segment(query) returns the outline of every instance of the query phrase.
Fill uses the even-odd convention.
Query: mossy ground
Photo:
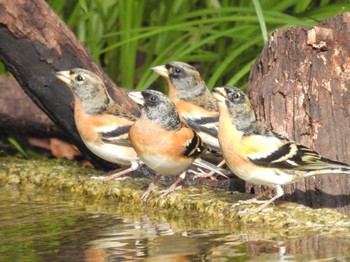
[[[140,198],[150,181],[144,178],[133,178],[117,181],[102,181],[90,179],[89,175],[97,175],[102,172],[89,168],[82,167],[78,163],[70,161],[53,159],[24,159],[12,157],[0,158],[0,182],[5,185],[16,185],[20,187],[44,189],[48,192],[64,191],[72,196],[72,200],[91,205],[100,210],[111,212],[132,212],[145,213],[149,216],[162,216],[163,218],[179,220],[185,216],[193,216],[201,218],[194,221],[203,221],[202,227],[212,225],[214,228],[222,224],[228,225],[233,229],[237,230],[262,232],[276,236],[288,236],[295,237],[301,234],[309,233],[324,234],[336,234],[343,233],[349,236],[350,228],[350,218],[337,212],[327,209],[314,209],[293,203],[281,202],[266,209],[259,213],[254,212],[255,205],[239,205],[230,210],[232,204],[239,200],[247,198],[247,194],[219,190],[215,190],[202,187],[190,187],[174,192],[163,198],[157,197],[156,190],[145,204]]]

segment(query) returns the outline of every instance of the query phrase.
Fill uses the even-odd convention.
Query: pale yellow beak
[[[169,77],[169,73],[166,67],[164,66],[166,65],[160,65],[162,66],[157,66],[150,69],[152,70],[158,74],[162,76],[167,78]]]
[[[214,98],[218,101],[225,101],[226,98],[227,100],[227,94],[224,88],[225,87],[215,87],[213,90],[213,94]]]
[[[70,80],[71,82],[70,75],[70,71],[68,70],[66,71],[60,71],[56,72],[56,77],[60,79],[62,81],[68,85],[70,85]]]
[[[142,106],[144,105],[144,99],[141,93],[142,92],[129,92],[128,95],[128,97],[134,101],[136,103]]]

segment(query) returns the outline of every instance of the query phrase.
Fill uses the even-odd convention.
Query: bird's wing
[[[137,120],[137,116],[136,116],[131,113],[125,108],[114,102],[111,102],[108,107],[104,113],[107,114],[115,116],[119,118],[123,118],[133,122]]]
[[[214,137],[218,137],[218,125],[219,117],[217,116],[211,117],[198,114],[199,115],[193,114],[183,114],[182,116],[183,120],[186,124],[188,126],[192,129],[198,132],[203,132],[208,134]]]
[[[275,135],[275,134],[271,132],[266,135],[259,134],[243,136],[242,139],[241,149],[242,155],[254,164],[266,167],[294,169],[308,171],[329,168],[341,168],[345,164],[324,158],[318,153],[302,145],[296,144],[295,142],[287,140]]]
[[[104,130],[98,131],[98,135],[100,136],[102,142],[109,143],[122,146],[126,146],[131,147],[131,143],[128,139],[128,133],[131,126],[132,125],[128,125],[126,126],[120,126],[112,127],[111,126],[109,130]]]
[[[203,143],[199,135],[192,130],[186,127],[182,127],[180,131],[179,130],[179,134],[190,134],[190,136],[186,138],[186,135],[182,136],[182,137],[187,140],[183,143],[184,145],[183,155],[187,157],[195,158],[199,156],[204,153],[204,152],[207,148],[206,147]]]

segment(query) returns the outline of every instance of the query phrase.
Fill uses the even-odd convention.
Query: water
[[[148,261],[311,261],[350,261],[350,236],[314,235],[302,234],[298,237],[289,238],[283,237],[271,237],[263,232],[241,232],[228,224],[222,224],[191,215],[175,214],[162,210],[144,210],[123,204],[115,204],[107,206],[98,202],[89,202],[81,198],[72,198],[70,194],[52,192],[35,188],[17,188],[13,186],[2,186],[0,197],[0,261],[133,261],[137,260]]]

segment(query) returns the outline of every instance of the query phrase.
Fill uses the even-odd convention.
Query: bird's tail
[[[322,158],[318,161],[310,164],[303,167],[309,171],[307,175],[309,176],[321,174],[332,174],[336,173],[343,174],[350,174],[350,165],[340,162],[334,161],[326,158]]]
[[[216,173],[226,178],[229,178],[224,174],[227,173],[227,170],[226,170],[215,165],[211,163],[200,158],[196,158],[193,162],[194,165],[207,169]]]

